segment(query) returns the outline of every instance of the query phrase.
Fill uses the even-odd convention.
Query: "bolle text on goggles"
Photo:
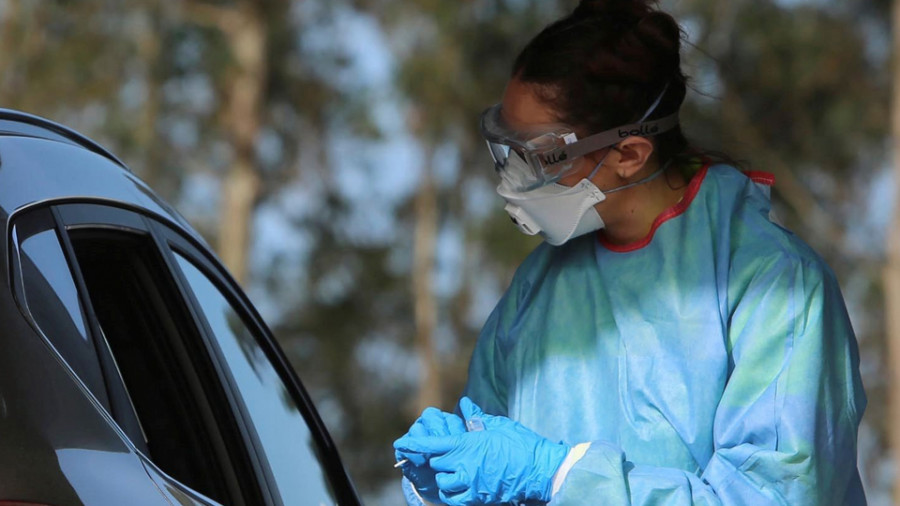
[[[614,128],[579,139],[571,127],[563,125],[547,125],[540,134],[517,132],[506,125],[501,116],[501,104],[497,104],[485,110],[481,116],[481,133],[486,141],[494,161],[496,171],[513,191],[525,192],[555,182],[569,173],[577,159],[600,149],[614,145],[631,136],[654,136],[670,130],[678,125],[678,112],[649,122],[644,120],[654,111],[665,92],[665,88],[662,93],[638,122]]]

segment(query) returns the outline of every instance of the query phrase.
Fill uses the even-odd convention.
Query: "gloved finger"
[[[500,427],[510,421],[506,416],[500,416],[484,413],[482,409],[473,401],[467,397],[463,397],[458,404],[457,410],[466,421],[467,425],[469,431],[476,430],[468,425],[470,420],[480,420],[482,429],[486,429]],[[472,424],[476,426],[479,424]]]
[[[407,435],[400,438],[394,442],[394,448],[399,451],[405,454],[410,453],[428,455],[428,456],[441,455],[457,447],[461,436],[434,436],[416,437]]]
[[[479,455],[479,449],[477,448],[472,451],[463,452],[461,451],[456,452],[450,451],[440,455],[432,456],[428,461],[429,468],[436,472],[451,473],[455,473],[464,468],[462,460],[471,461],[475,460],[480,461],[484,460]]]
[[[408,452],[403,452],[399,450],[395,450],[395,462],[400,462],[404,460],[409,461],[409,464],[415,466],[423,466],[427,464],[427,456],[418,453]],[[401,467],[408,467],[405,465]]]
[[[444,417],[448,431],[448,435],[455,435],[465,433],[467,429],[466,428],[464,420],[459,416],[454,413],[450,413],[442,412],[442,416]]]
[[[462,433],[466,431],[464,423],[462,419],[454,414],[446,413],[435,408],[426,408],[422,415],[418,421],[429,431],[429,435],[438,436],[447,436]]]
[[[450,473],[444,472],[435,473],[435,481],[439,489],[443,492],[454,495],[463,492],[471,487],[470,479],[464,469],[461,469],[457,472]]]
[[[420,437],[432,435],[426,425],[421,418],[416,420],[410,428],[407,434],[411,436]]]
[[[435,480],[435,472],[427,466],[404,465],[403,468],[403,475],[415,485],[416,489],[422,492],[428,492],[430,491],[436,493],[437,486]]]
[[[401,482],[401,488],[403,492],[404,497],[408,505],[425,506],[420,496],[416,491],[412,483],[405,477]]]
[[[481,501],[476,493],[473,489],[469,489],[457,494],[447,493],[442,490],[439,491],[439,499],[445,504],[451,506],[468,506],[486,504]]]
[[[409,452],[404,452],[399,450],[395,452],[395,458],[397,463],[405,459],[409,462],[409,465],[416,466],[425,466],[427,463],[427,456],[419,453]],[[405,465],[401,467],[407,467]]]
[[[441,436],[446,435],[447,429],[446,423],[441,415],[441,411],[437,408],[429,407],[424,410],[417,422],[430,433],[426,435]]]
[[[421,452],[412,451],[398,446],[398,442],[411,437],[407,434],[395,441],[393,445],[395,450],[395,458],[397,462],[399,462],[405,459],[409,461],[412,465],[419,466],[425,465],[429,456],[421,453]]]
[[[484,414],[480,407],[474,403],[471,399],[464,395],[459,402],[459,410],[465,420],[467,421],[473,418],[483,418]]]

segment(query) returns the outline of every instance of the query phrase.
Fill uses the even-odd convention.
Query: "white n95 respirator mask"
[[[520,231],[528,235],[541,234],[547,242],[553,245],[560,245],[572,238],[603,228],[605,224],[594,206],[607,198],[589,179],[583,179],[571,188],[555,183],[549,184],[524,192],[519,192],[514,189],[517,185],[514,181],[502,178],[496,192],[507,202],[505,209]],[[517,155],[512,155],[509,164],[527,163]]]
[[[505,210],[520,230],[527,235],[541,234],[548,243],[558,246],[573,238],[604,228],[606,225],[594,206],[606,199],[606,195],[648,182],[659,176],[666,168],[668,163],[645,178],[604,192],[598,189],[591,181],[606,159],[607,153],[594,168],[588,177],[569,187],[556,183],[549,184],[524,192],[515,191],[515,182],[503,177],[496,191],[507,203]],[[509,164],[527,163],[515,154],[509,157]]]

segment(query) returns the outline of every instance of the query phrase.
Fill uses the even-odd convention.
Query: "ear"
[[[631,136],[620,142],[615,149],[617,156],[613,154],[612,165],[618,176],[624,179],[629,179],[644,167],[651,156],[655,149],[652,141],[647,138],[638,136]]]

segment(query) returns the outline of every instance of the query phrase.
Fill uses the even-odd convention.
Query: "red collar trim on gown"
[[[644,238],[634,242],[625,244],[614,244],[607,239],[603,230],[599,231],[597,235],[600,244],[612,252],[623,253],[635,251],[645,247],[651,242],[657,229],[664,223],[684,213],[698,193],[702,183],[706,176],[711,163],[707,162],[691,180],[681,201],[661,213],[654,221],[649,232]],[[774,185],[775,179],[772,174],[758,171],[749,171],[744,174],[754,182],[770,186]]]

